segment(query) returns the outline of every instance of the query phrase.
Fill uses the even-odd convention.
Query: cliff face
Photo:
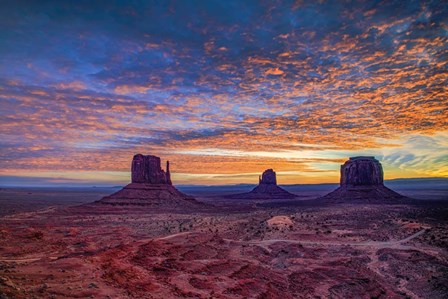
[[[138,183],[161,184],[167,184],[172,185],[169,170],[169,162],[167,162],[167,172],[163,171],[161,167],[161,162],[160,158],[155,156],[149,155],[144,155],[138,154],[133,157],[131,168],[131,179],[132,183]]]
[[[297,196],[283,189],[277,185],[276,174],[272,169],[266,169],[259,178],[259,185],[257,186],[251,191],[247,193],[237,194],[232,195],[228,196],[229,198],[250,199],[288,199],[297,197]]]
[[[273,170],[274,169],[266,169],[262,174],[260,178],[259,176],[259,184],[270,185],[277,185],[276,174]]]
[[[193,198],[184,194],[175,188],[172,184],[170,176],[169,162],[167,162],[166,173],[161,167],[161,161],[159,157],[150,155],[144,155],[138,154],[133,157],[131,165],[131,183],[119,191],[101,199],[98,203],[113,205],[129,205],[150,206],[156,208],[167,209],[179,209],[197,206],[199,203]]]
[[[387,202],[396,203],[407,198],[386,187],[383,183],[383,171],[381,163],[373,157],[359,156],[361,157],[352,157],[341,166],[341,170],[340,187],[320,199],[328,201],[345,202],[353,202],[357,201],[362,203],[369,202],[375,203],[382,202]]]
[[[349,186],[372,185],[383,185],[383,171],[382,166],[379,161],[372,157],[352,157],[341,166],[341,175],[340,186]]]

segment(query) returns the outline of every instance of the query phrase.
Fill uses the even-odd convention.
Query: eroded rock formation
[[[321,198],[326,200],[346,202],[348,200],[358,200],[367,202],[371,201],[375,202],[388,201],[392,201],[392,202],[407,198],[384,186],[383,171],[381,163],[373,157],[365,156],[360,156],[356,157],[352,157],[341,166],[341,170],[340,187]]]
[[[233,198],[250,199],[288,199],[297,197],[297,196],[283,189],[277,185],[276,174],[272,169],[266,169],[263,173],[259,178],[259,185],[257,186],[251,191],[247,193],[237,194],[231,195],[227,197]]]
[[[177,190],[172,184],[170,174],[169,163],[167,160],[166,169],[166,173],[161,167],[161,161],[159,157],[150,155],[144,155],[138,154],[133,157],[131,168],[131,183],[126,186],[121,190],[109,196],[102,198],[98,203],[117,205],[131,205],[154,206],[165,208],[169,207],[174,208],[182,208],[188,205],[199,204],[193,198]]]
[[[273,170],[274,169],[268,169],[263,172],[263,173],[259,178],[259,184],[273,185],[277,185],[276,174]]]
[[[348,187],[353,186],[369,185],[376,186],[383,185],[383,171],[381,163],[373,157],[359,156],[361,157],[352,157],[341,166],[341,178],[340,185]]]
[[[167,172],[163,171],[161,167],[161,161],[159,157],[151,155],[144,155],[138,154],[133,157],[131,169],[131,179],[132,183],[138,183],[161,184],[167,184],[172,185],[171,181],[169,169],[169,161],[167,161]]]

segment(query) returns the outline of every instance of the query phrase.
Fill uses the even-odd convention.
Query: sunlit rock
[[[269,228],[288,228],[292,227],[294,223],[293,222],[288,216],[284,216],[280,215],[279,216],[275,216],[271,218],[266,221]]]

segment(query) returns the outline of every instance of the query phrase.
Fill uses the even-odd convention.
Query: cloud
[[[394,175],[448,175],[448,170],[443,166],[448,113],[446,63],[446,8],[440,1],[400,2],[356,2],[349,5],[342,2],[266,2],[216,1],[148,2],[142,3],[26,2],[10,1],[0,13],[1,37],[0,86],[1,140],[0,167],[12,172],[22,169],[45,170],[85,170],[126,171],[129,167],[129,159],[136,152],[157,154],[177,161],[181,173],[255,173],[272,164],[280,171],[301,171],[310,175],[317,170],[330,169],[336,178],[338,162],[350,155],[369,151],[379,156]],[[422,145],[430,145],[434,155]],[[215,151],[213,155],[203,154],[211,150]]]

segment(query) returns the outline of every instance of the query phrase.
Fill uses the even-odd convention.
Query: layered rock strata
[[[132,183],[137,183],[160,184],[165,184],[172,185],[170,176],[169,167],[169,161],[167,161],[167,172],[163,171],[161,167],[161,161],[159,157],[151,155],[144,155],[138,154],[133,157],[131,168],[131,179]]]
[[[375,201],[387,201],[402,200],[407,198],[384,186],[383,169],[381,163],[373,157],[365,156],[360,156],[356,157],[352,157],[341,166],[340,175],[340,187],[321,198],[330,201],[368,201],[366,202]]]
[[[166,173],[161,167],[161,160],[157,156],[136,154],[133,158],[131,166],[131,183],[119,191],[103,198],[98,203],[117,205],[140,205],[144,206],[179,207],[186,205],[197,203],[195,199],[177,190],[172,184],[169,167],[169,163],[167,160],[166,169]]]

